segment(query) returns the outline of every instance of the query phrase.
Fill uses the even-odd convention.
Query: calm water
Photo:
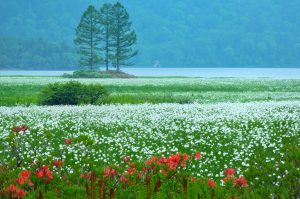
[[[270,78],[291,79],[300,79],[300,68],[123,68],[123,71],[133,75],[140,76],[175,76],[198,77],[245,77],[249,78],[266,77]],[[59,76],[65,73],[70,73],[73,71],[0,71],[0,76],[18,75],[27,76]]]

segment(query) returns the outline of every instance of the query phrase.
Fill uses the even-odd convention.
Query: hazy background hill
[[[125,0],[121,1],[126,7],[131,16],[134,28],[138,35],[138,48],[140,53],[136,60],[136,66],[152,66],[157,59],[162,66],[177,67],[300,67],[300,0],[285,1],[281,0],[166,0]],[[116,2],[113,1],[64,0],[1,0],[0,7],[0,68],[63,69],[76,67],[76,55],[73,43],[74,35],[74,30],[78,23],[81,15],[88,5],[92,4],[99,8],[105,2]]]

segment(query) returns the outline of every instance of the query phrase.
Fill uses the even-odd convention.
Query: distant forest
[[[190,0],[186,1],[178,0],[149,0],[145,1],[131,0],[121,0],[120,2],[126,7],[131,19],[133,28],[138,35],[138,44],[139,54],[135,59],[136,66],[151,66],[155,64],[165,67],[300,67],[300,0],[294,0],[213,0]],[[34,69],[68,69],[77,68],[78,60],[74,43],[76,27],[82,14],[91,3],[98,9],[106,2],[114,3],[117,1],[75,0],[1,0],[0,9],[0,69],[23,69],[27,68]]]

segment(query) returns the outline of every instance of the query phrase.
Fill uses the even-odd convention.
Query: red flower
[[[211,188],[212,188],[216,185],[213,179],[209,179],[207,185]]]
[[[165,176],[167,175],[167,172],[163,169],[161,169],[161,173]]]
[[[12,129],[13,132],[17,133],[23,131],[25,131],[29,129],[29,127],[25,125],[19,125],[21,126],[17,126]]]
[[[234,176],[235,172],[236,172],[235,169],[231,168],[227,168],[224,172],[227,176]]]
[[[10,185],[8,188],[8,195],[10,195],[16,192],[17,192],[18,188],[14,185]]]
[[[173,170],[177,169],[177,167],[181,159],[180,154],[178,153],[174,155],[172,155],[168,158],[168,162],[169,170]]]
[[[232,181],[234,178],[234,176],[226,176],[223,180],[224,184],[225,183],[228,181]]]
[[[44,171],[41,169],[40,169],[36,172],[36,176],[39,178],[43,178],[44,174]]]
[[[194,156],[195,159],[200,160],[201,159],[201,155],[203,155],[199,152],[196,152]]]
[[[118,173],[114,170],[116,169],[112,169],[109,167],[107,167],[104,172],[103,175],[103,177],[113,177],[117,175]]]
[[[63,161],[61,160],[54,160],[53,163],[53,165],[57,167],[57,168],[61,168],[63,163]]]
[[[243,187],[247,187],[248,186],[246,178],[244,176],[240,176],[240,177],[236,179],[233,181],[234,185]]]
[[[127,170],[128,174],[134,174],[136,172],[136,168],[132,168],[128,167]]]
[[[123,173],[120,179],[120,182],[123,183],[127,183],[128,181],[128,180],[124,174]]]
[[[28,180],[30,176],[30,172],[27,170],[23,170],[22,172],[21,170],[20,176],[17,181],[18,184],[23,185],[27,180],[28,182]]]
[[[17,191],[16,195],[21,198],[25,197],[26,196],[26,192],[22,189],[18,191]]]
[[[194,183],[195,182],[195,178],[192,176],[190,177],[191,183]]]
[[[39,178],[44,178],[42,177],[47,178],[49,179],[47,180],[52,180],[53,178],[53,176],[51,170],[50,171],[48,166],[44,166],[40,168],[39,168],[36,173],[36,176]]]
[[[48,179],[52,180],[53,178],[52,172],[48,169],[45,170],[45,174],[48,178]]]
[[[164,157],[160,158],[158,162],[161,164],[164,164],[168,162],[168,158]]]
[[[34,185],[31,180],[28,180],[28,185],[31,187],[35,186]]]
[[[129,166],[132,168],[135,168],[136,167],[135,162],[131,162]]]
[[[183,161],[187,161],[189,159],[189,155],[185,153],[183,155]]]
[[[67,145],[70,145],[72,142],[72,140],[70,139],[64,139],[64,143]]]
[[[145,164],[150,165],[154,164],[152,163],[157,163],[158,162],[158,158],[154,156],[150,158],[151,159],[146,160]]]

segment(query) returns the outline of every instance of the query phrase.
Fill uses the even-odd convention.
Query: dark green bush
[[[68,105],[89,104],[100,104],[104,102],[108,96],[108,92],[107,92],[106,88],[98,84],[94,84],[86,85],[76,81],[71,81],[64,83],[58,83],[49,84],[42,90],[39,96],[39,100],[40,104],[45,105]]]

